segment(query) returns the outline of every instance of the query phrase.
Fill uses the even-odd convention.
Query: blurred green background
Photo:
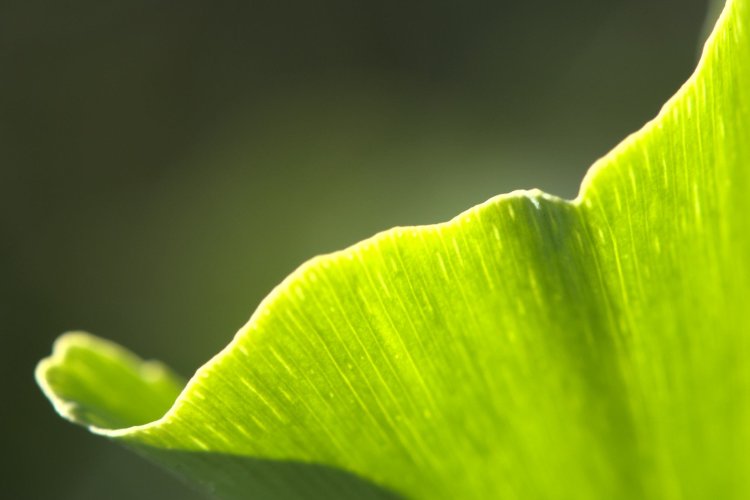
[[[402,2],[294,1],[205,2],[4,0],[0,4],[0,304],[3,397],[1,430],[4,498],[146,499],[195,497],[177,481],[124,450],[57,418],[31,378],[36,361],[47,354],[56,335],[69,329],[83,329],[117,341],[147,357],[161,358],[187,376],[226,344],[268,291],[308,257],[343,247],[391,226],[440,222],[498,193],[535,186],[571,198],[589,164],[653,115],[693,70],[707,7],[705,0],[643,0]]]

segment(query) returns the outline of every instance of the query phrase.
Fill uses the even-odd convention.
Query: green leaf
[[[67,334],[57,342],[53,355],[39,364],[36,379],[61,415],[129,447],[221,497],[378,498],[394,494],[417,498],[750,498],[750,313],[750,63],[750,0],[728,1],[695,73],[653,120],[592,166],[577,200],[567,201],[536,191],[516,192],[491,199],[444,224],[389,230],[343,251],[309,260],[266,298],[229,346],[201,368],[177,397],[180,383],[163,365],[142,362],[117,346],[84,334]]]

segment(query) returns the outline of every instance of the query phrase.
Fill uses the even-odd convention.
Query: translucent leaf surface
[[[392,229],[345,250],[308,261],[270,294],[230,345],[199,370],[179,395],[181,383],[160,364],[142,362],[117,346],[82,333],[63,336],[37,370],[39,384],[62,415],[135,450],[223,498],[283,497],[538,498],[747,498],[750,494],[750,403],[750,314],[747,307],[750,291],[750,0],[733,0],[726,6],[694,75],[653,120],[593,166],[576,201],[566,201],[534,191],[516,192],[489,200],[442,225]]]

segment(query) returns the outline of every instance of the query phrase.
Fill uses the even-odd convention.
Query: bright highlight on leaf
[[[535,191],[516,192],[492,199],[441,225],[392,229],[340,252],[310,260],[275,289],[228,346],[198,371],[178,396],[182,384],[163,365],[141,361],[117,346],[84,334],[65,334],[37,370],[37,380],[61,415],[125,445],[222,498],[497,498],[750,498],[750,328],[750,58],[750,0],[730,0],[706,46],[698,70],[655,119],[593,166],[576,201],[569,202]]]

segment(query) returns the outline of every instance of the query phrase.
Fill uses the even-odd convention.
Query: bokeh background
[[[80,328],[112,339],[147,357],[160,358],[187,376],[225,345],[271,288],[308,257],[341,248],[391,226],[440,222],[494,195],[519,188],[537,187],[572,198],[588,165],[651,117],[693,70],[708,8],[706,0],[456,1],[184,1],[2,0],[0,4],[0,332],[2,399],[0,430],[4,499],[129,499],[198,498],[179,482],[126,451],[59,419],[33,382],[33,368],[60,332]]]

